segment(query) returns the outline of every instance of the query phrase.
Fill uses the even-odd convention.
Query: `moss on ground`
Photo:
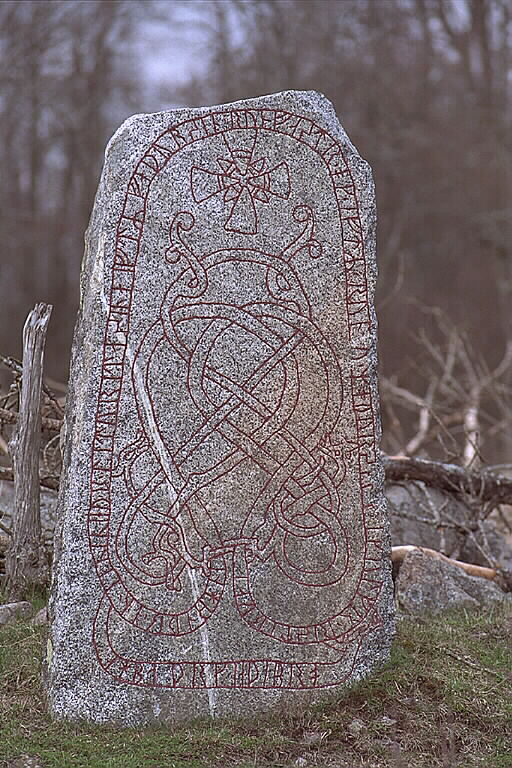
[[[226,720],[168,728],[118,730],[52,722],[45,713],[39,675],[46,630],[22,621],[0,630],[0,768],[23,765],[22,754],[38,759],[31,764],[48,768],[198,768],[233,766],[237,768],[307,766],[338,768],[512,768],[512,609],[511,605],[476,611],[455,612],[438,618],[400,620],[390,662],[373,677],[318,706],[240,722]]]

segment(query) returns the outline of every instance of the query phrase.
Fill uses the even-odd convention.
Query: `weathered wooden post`
[[[35,587],[44,587],[48,580],[48,563],[41,541],[39,467],[39,457],[41,434],[41,397],[44,351],[47,329],[52,309],[51,305],[40,303],[28,314],[23,331],[23,365],[19,415],[14,433],[9,446],[13,464],[15,489],[15,513],[13,520],[11,543],[6,555],[6,585],[9,598],[18,600],[23,598]]]

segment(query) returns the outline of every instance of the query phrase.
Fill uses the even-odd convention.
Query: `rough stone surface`
[[[48,623],[48,614],[47,607],[45,606],[39,610],[33,618],[31,624],[35,626],[42,626]]]
[[[80,311],[74,340],[59,510],[62,522],[56,545],[47,681],[50,708],[54,716],[130,725],[208,715],[242,714],[317,698],[326,691],[367,674],[389,654],[393,612],[376,383],[376,327],[373,304],[376,274],[374,237],[376,220],[372,174],[343,131],[328,100],[314,92],[288,92],[230,105],[135,116],[124,123],[110,142],[86,242]]]
[[[420,551],[413,551],[406,556],[401,566],[396,583],[397,601],[402,612],[413,614],[428,613],[437,614],[455,607],[479,607],[496,601],[511,600],[511,596],[503,591],[494,583],[482,578],[470,576],[456,566],[433,558]]]
[[[32,617],[33,609],[31,603],[26,601],[21,601],[19,602],[7,603],[0,605],[0,626],[2,626],[22,618],[24,619]]]

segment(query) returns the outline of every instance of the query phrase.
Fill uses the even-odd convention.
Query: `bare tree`
[[[453,461],[468,469],[478,469],[482,463],[489,463],[487,456],[493,455],[493,444],[512,428],[512,414],[510,410],[512,391],[508,383],[509,372],[512,367],[512,342],[508,340],[499,363],[490,370],[482,353],[477,352],[466,334],[450,322],[446,315],[438,309],[423,308],[423,314],[429,316],[434,324],[435,333],[428,335],[423,328],[418,335],[416,360],[413,367],[415,390],[398,384],[396,377],[381,377],[380,385],[388,429],[385,436],[384,446],[388,453],[397,453],[404,456],[425,456]],[[413,422],[405,413],[413,414]]]
[[[0,347],[9,354],[20,356],[12,329],[21,326],[27,306],[42,298],[55,304],[53,329],[48,346],[48,362],[55,375],[65,379],[73,323],[78,299],[78,277],[83,248],[83,235],[91,209],[101,165],[104,146],[114,126],[130,111],[129,98],[137,86],[137,78],[129,53],[129,45],[143,8],[141,2],[103,2],[99,0],[83,3],[44,0],[17,2],[8,1],[0,4],[0,84],[3,92],[0,107],[0,155],[4,181],[0,194],[0,235],[4,270],[0,290]]]

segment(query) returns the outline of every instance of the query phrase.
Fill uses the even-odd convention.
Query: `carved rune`
[[[216,162],[220,170],[208,170],[194,165],[191,170],[191,179],[192,193],[196,203],[201,203],[222,192],[224,201],[231,204],[230,213],[223,227],[228,231],[244,234],[256,234],[258,230],[258,217],[255,202],[268,203],[271,197],[288,199],[291,191],[289,169],[285,160],[269,170],[267,158],[253,159],[256,140],[256,133],[249,146],[234,148],[225,142],[229,152],[229,157],[219,157]]]

